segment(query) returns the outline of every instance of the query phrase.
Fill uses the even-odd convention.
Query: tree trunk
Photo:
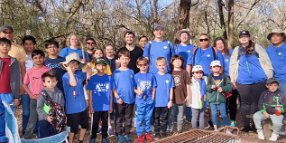
[[[224,4],[222,0],[217,0],[218,9],[219,13],[219,16],[221,28],[223,31],[223,37],[224,39],[228,39],[227,34],[226,26],[224,16],[223,10]]]
[[[190,14],[189,14],[192,2],[190,1],[192,0],[180,0],[179,13],[179,18],[178,16],[179,22],[178,29],[185,29],[189,27],[189,18]]]
[[[234,0],[228,0],[227,5],[227,12],[228,10],[227,19],[227,34],[228,38],[227,43],[229,48],[233,46],[234,38],[234,21],[233,12]]]

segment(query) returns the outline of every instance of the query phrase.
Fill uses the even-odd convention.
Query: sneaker
[[[263,130],[257,130],[258,135],[258,139],[263,140],[265,140],[265,136],[264,135]]]
[[[96,143],[96,139],[94,138],[92,139],[91,140],[90,138],[89,143]]]
[[[137,143],[144,143],[144,136],[143,135],[139,135],[137,138]]]
[[[235,121],[231,121],[230,126],[232,127],[236,127],[236,122]]]
[[[145,135],[145,139],[149,142],[155,141],[154,140],[154,139],[150,133],[146,133]]]
[[[109,140],[105,138],[106,139],[102,139],[101,142],[102,143],[109,143]]]
[[[270,136],[269,140],[272,141],[276,142],[279,136],[278,134],[274,133],[272,133],[271,138]]]
[[[131,143],[132,143],[132,139],[131,139],[130,135],[125,135],[124,137],[126,142]]]
[[[156,133],[154,137],[154,140],[159,140],[161,137],[159,133]]]
[[[250,131],[250,127],[248,125],[247,127],[243,127],[243,129],[241,129],[241,132],[249,132]]]
[[[125,143],[125,138],[121,135],[120,134],[117,138],[118,143]]]
[[[107,132],[109,137],[111,137],[115,136],[114,132],[112,128],[108,128],[108,131]]]
[[[99,126],[98,127],[97,134],[101,134],[101,128],[103,127]]]

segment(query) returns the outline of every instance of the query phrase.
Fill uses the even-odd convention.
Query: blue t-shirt
[[[229,76],[229,70],[230,62],[229,64],[231,56],[233,51],[231,48],[229,51],[229,55],[223,54],[224,62],[224,74],[228,76]]]
[[[272,44],[267,47],[266,50],[270,59],[271,60],[274,72],[274,77],[282,83],[286,83],[286,65],[285,67],[286,59],[286,43],[283,43],[280,47],[276,47]]]
[[[113,73],[113,87],[117,92],[119,96],[123,101],[125,103],[130,104],[134,103],[135,99],[134,94],[135,83],[134,82],[134,74],[133,70],[129,69],[125,70],[116,69]],[[114,102],[117,103],[117,101],[114,97]]]
[[[170,89],[175,87],[174,81],[172,75],[168,73],[164,74],[165,75],[161,75],[157,73],[156,72],[155,76],[157,84],[155,98],[155,107],[167,107],[169,101],[170,93]]]
[[[182,44],[177,44],[175,48],[175,54],[178,55],[182,56],[184,60],[184,68],[186,68],[188,58],[192,53],[194,49],[194,46],[191,44],[190,44],[186,46],[180,45]]]
[[[258,59],[257,55],[254,53],[251,55],[241,55],[239,59],[238,72],[237,82],[240,84],[253,84],[267,80],[267,77],[262,68]]]
[[[90,78],[90,79],[86,87],[86,88],[92,92],[92,104],[94,111],[109,111],[110,107],[110,99],[112,88],[112,81],[111,76],[109,76],[105,74],[101,76],[100,77],[97,73]]]
[[[141,89],[143,91],[143,95],[136,95],[136,103],[145,102],[149,103],[153,102],[152,99],[152,89],[156,87],[156,81],[154,75],[150,73],[144,73],[138,72],[134,77],[135,85],[136,89]]]
[[[211,73],[210,69],[210,65],[213,60],[219,60],[222,66],[224,67],[224,59],[220,51],[216,50],[216,55],[217,59],[214,58],[213,53],[212,47],[208,47],[208,48],[204,50],[200,48],[197,49],[195,57],[193,55],[194,53],[191,54],[188,59],[187,64],[190,65],[195,66],[196,65],[200,65],[202,66],[204,71],[204,75],[207,76]],[[194,65],[193,65],[193,59],[194,58],[195,58],[195,62]]]
[[[150,56],[149,62],[150,60],[149,72],[154,74],[158,72],[158,69],[156,67],[156,59],[159,57],[163,57],[168,61],[166,62],[169,63],[171,58],[174,54],[175,53],[173,43],[165,40],[161,42],[157,42],[153,40],[151,43],[151,46],[150,45],[150,43],[146,44],[146,47],[145,45],[143,56],[149,58]],[[170,70],[170,67],[167,63],[167,72],[171,71]],[[149,56],[148,54],[149,48],[150,47],[151,47],[150,54]]]
[[[83,86],[83,84],[86,79],[86,73],[84,73],[80,70],[79,70],[74,73],[74,75],[78,85],[74,86],[76,87],[70,86],[70,78],[68,74],[69,73],[65,73],[62,78],[63,82],[64,91],[65,95],[66,105],[66,112],[67,114],[71,114],[78,113],[83,111],[87,109]],[[74,90],[76,94],[76,96],[74,96],[74,95]]]
[[[56,59],[51,59],[48,57],[46,57],[45,60],[45,66],[49,67],[49,68],[54,70],[56,72],[58,81],[57,86],[64,94],[64,92],[62,80],[62,78],[64,74],[66,71],[61,68],[60,66],[60,62],[64,62],[65,60],[65,58],[59,57]]]
[[[68,47],[63,48],[61,51],[60,50],[59,56],[64,57],[64,58],[70,54],[73,53],[77,53],[81,59],[83,59],[83,55],[82,50],[83,49],[79,48],[75,50]],[[86,62],[88,62],[88,55],[86,51],[84,51],[84,54]]]

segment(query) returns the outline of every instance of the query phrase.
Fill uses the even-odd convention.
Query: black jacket
[[[282,91],[278,90],[275,92],[271,92],[268,90],[262,93],[259,100],[258,105],[259,110],[265,111],[269,114],[275,114],[275,108],[276,106],[280,106],[282,110],[282,113],[286,112],[285,111],[286,103],[286,99],[285,95]]]

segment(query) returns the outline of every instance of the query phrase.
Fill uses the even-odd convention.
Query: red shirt
[[[0,82],[1,84],[0,89],[0,93],[11,93],[10,78],[10,70],[11,58],[0,58],[1,61],[3,61],[2,70],[0,72]]]

